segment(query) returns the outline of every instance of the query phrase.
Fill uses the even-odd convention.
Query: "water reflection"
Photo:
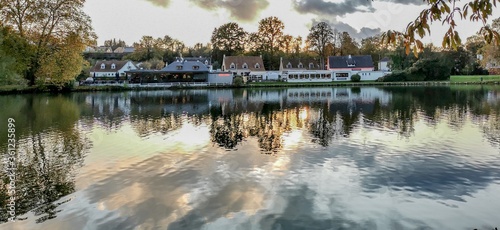
[[[43,96],[39,97],[29,96],[24,97],[16,96],[17,103],[13,103],[6,97],[0,97],[1,103],[5,112],[0,115],[1,121],[7,121],[8,117],[15,118],[17,140],[17,157],[15,169],[16,175],[15,200],[16,214],[21,215],[32,209],[37,223],[45,221],[56,217],[57,207],[67,201],[59,199],[75,191],[75,184],[74,175],[77,169],[82,166],[88,142],[76,126],[79,118],[80,112],[78,106],[63,96]],[[4,222],[9,218],[8,213],[4,211],[6,206],[6,201],[10,199],[5,183],[9,180],[3,164],[0,174],[3,182],[0,198],[2,197],[0,221]],[[6,134],[3,134],[0,143],[1,148],[0,152],[2,156],[6,156]]]
[[[490,227],[496,219],[483,209],[493,212],[499,204],[494,194],[500,191],[500,88],[493,86],[451,86],[453,87],[318,88],[150,91],[135,91],[120,93],[87,93],[64,95],[45,95],[1,96],[0,101],[6,112],[0,114],[3,123],[10,117],[15,117],[19,140],[18,185],[17,212],[24,221],[3,224],[8,227],[25,229],[44,228],[148,229],[153,228],[184,229],[277,229],[326,228],[369,229],[440,228],[448,219],[435,219],[442,213],[449,213],[450,218],[458,220],[466,208],[471,210],[471,219],[453,222],[455,227]],[[0,128],[0,153],[5,156],[7,132]],[[424,207],[436,210],[431,218],[419,212]],[[8,198],[2,183],[2,211]],[[7,220],[6,212],[2,212],[1,222]],[[3,169],[1,177],[6,181]]]

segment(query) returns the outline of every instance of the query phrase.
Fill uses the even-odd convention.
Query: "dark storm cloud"
[[[375,10],[372,5],[372,0],[346,0],[342,2],[330,2],[323,0],[295,0],[292,4],[297,12],[305,14],[306,13],[311,13],[321,15],[337,16],[341,16],[352,13],[359,12],[374,12]],[[421,0],[384,0],[382,1],[404,4],[421,5],[426,3]]]
[[[166,7],[170,4],[170,0],[145,0],[152,3],[155,5],[159,6]]]
[[[366,0],[359,0],[345,1],[340,3],[328,2],[321,0],[300,0],[298,1],[294,1],[293,5],[296,11],[300,13],[312,13],[322,15],[331,15],[342,16],[346,14],[357,12],[366,12],[366,7],[368,7],[368,10],[372,11],[374,10],[371,6],[371,2]]]
[[[190,1],[201,7],[208,10],[227,9],[230,13],[232,18],[243,21],[251,21],[257,17],[259,12],[267,7],[269,4],[268,0],[192,0]]]

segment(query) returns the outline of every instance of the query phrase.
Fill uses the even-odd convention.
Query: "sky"
[[[91,18],[94,29],[98,36],[98,44],[102,45],[104,41],[114,38],[123,40],[129,45],[140,40],[142,36],[147,35],[157,38],[167,35],[180,40],[190,47],[199,42],[205,44],[209,42],[213,29],[229,22],[236,22],[248,32],[256,32],[258,28],[258,23],[261,19],[271,16],[276,16],[285,23],[284,33],[296,36],[301,36],[305,39],[312,25],[322,21],[328,22],[331,26],[339,31],[346,31],[359,41],[363,38],[375,35],[391,29],[400,31],[404,30],[409,22],[413,21],[426,6],[422,0],[271,0],[105,0],[87,0],[84,10]],[[423,39],[424,43],[431,42],[440,46],[442,38],[449,26],[436,22],[431,25],[432,34]],[[478,22],[460,21],[457,29],[463,40],[477,32],[482,24]],[[492,19],[500,16],[500,7],[493,10]]]

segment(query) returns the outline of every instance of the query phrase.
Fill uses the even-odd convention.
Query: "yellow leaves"
[[[460,36],[459,36],[458,32],[455,31],[454,38],[454,42],[455,40],[456,44],[460,45],[462,43],[461,40]]]
[[[59,44],[56,49],[54,49],[50,52],[48,52],[39,59],[40,68],[36,71],[36,76],[41,83],[62,84],[74,79],[80,73],[85,62],[81,54],[81,48],[84,47],[84,43],[73,36],[69,36],[66,40]]]

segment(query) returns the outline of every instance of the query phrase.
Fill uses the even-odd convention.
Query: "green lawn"
[[[483,81],[484,82],[500,82],[500,75],[469,75],[471,76],[465,75],[456,75],[450,77],[450,81],[451,83],[458,82],[456,83],[463,82],[481,82],[481,77]]]

